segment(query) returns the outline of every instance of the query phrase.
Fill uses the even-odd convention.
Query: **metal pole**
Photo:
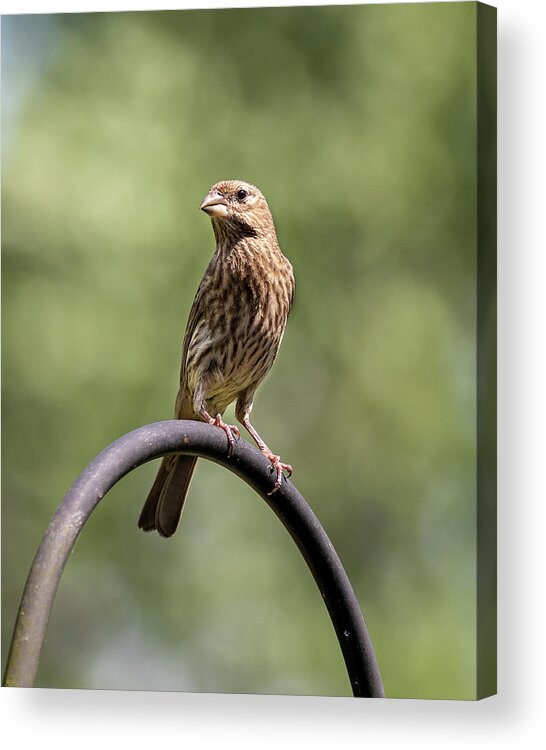
[[[32,687],[38,667],[41,650],[48,621],[59,582],[68,557],[86,521],[105,494],[124,476],[143,463],[170,453],[186,453],[209,459],[229,469],[251,486],[273,510],[295,541],[313,575],[328,609],[343,655],[354,695],[360,697],[384,697],[380,673],[372,646],[357,599],[337,554],[315,514],[292,483],[285,479],[279,491],[270,497],[272,465],[262,454],[243,440],[238,440],[231,456],[227,456],[225,434],[200,421],[170,420],[141,427],[112,443],[89,464],[69,490],[58,507],[41,541],[26,583],[16,622],[4,680],[6,686]]]

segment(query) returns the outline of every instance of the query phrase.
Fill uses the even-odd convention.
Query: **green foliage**
[[[3,157],[3,654],[7,649],[17,603],[38,540],[63,493],[94,455],[127,430],[172,416],[184,326],[197,284],[213,249],[213,232],[197,205],[212,183],[233,177],[253,181],[265,192],[275,217],[281,246],[296,268],[296,301],[278,361],[255,401],[255,425],[294,470],[294,480],[322,521],[344,562],[362,605],[390,697],[473,697],[475,689],[475,294],[476,214],[475,5],[439,4],[14,17],[3,19],[4,152]],[[203,460],[197,470],[181,529],[170,543],[137,531],[136,519],[157,466],[140,468],[115,488],[88,525],[67,568],[51,620],[37,684],[41,686],[94,687],[346,695],[350,691],[340,653],[320,595],[292,542],[265,506],[235,478]]]

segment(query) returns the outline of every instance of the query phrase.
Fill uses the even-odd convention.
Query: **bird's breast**
[[[274,252],[255,248],[250,252],[243,247],[226,254],[219,254],[209,276],[206,293],[203,297],[203,315],[200,326],[195,333],[191,348],[200,356],[187,362],[187,381],[191,392],[201,382],[206,382],[205,397],[221,411],[247,389],[256,387],[271,368],[282,340],[293,294],[293,279],[291,265],[278,249]]]

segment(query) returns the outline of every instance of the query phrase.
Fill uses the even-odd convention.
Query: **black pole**
[[[341,648],[354,694],[358,697],[384,697],[380,673],[372,646],[357,599],[337,554],[316,516],[299,492],[289,480],[284,479],[279,492],[269,496],[273,481],[271,463],[258,451],[243,440],[238,440],[231,456],[227,456],[225,433],[204,423],[181,420],[170,420],[147,425],[127,434],[110,445],[91,462],[68,491],[56,511],[41,541],[26,583],[16,622],[4,680],[5,686],[32,687],[34,682],[46,629],[58,585],[68,557],[86,521],[105,494],[124,476],[143,463],[170,453],[186,453],[209,459],[233,471],[255,490],[267,503],[283,523],[303,555],[314,577],[330,614]]]

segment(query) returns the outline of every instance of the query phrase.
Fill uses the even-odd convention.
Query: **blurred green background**
[[[476,108],[474,3],[436,4],[3,17],[2,21],[3,169],[2,202],[3,288],[3,657],[5,661],[19,597],[38,541],[64,492],[92,457],[128,430],[172,416],[185,323],[197,284],[215,246],[209,221],[197,208],[212,183],[239,177],[259,185],[273,210],[281,247],[295,266],[297,295],[280,355],[255,401],[254,422],[269,444],[294,466],[294,481],[322,521],[346,568],[367,619],[389,697],[470,698],[475,694],[475,550]],[[50,621],[37,686],[342,695],[351,694],[343,661],[321,597],[294,544],[264,503],[230,473],[201,460],[179,532],[170,542],[138,531],[136,520],[158,463],[135,470],[115,488],[92,517],[68,564]]]

